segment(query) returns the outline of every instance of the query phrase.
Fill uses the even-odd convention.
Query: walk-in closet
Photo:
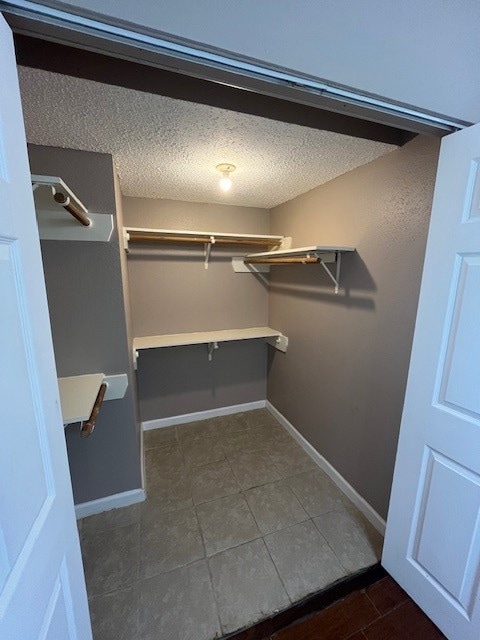
[[[304,602],[333,586],[369,573],[380,560],[413,333],[439,148],[438,136],[417,135],[370,122],[348,131],[299,122],[300,115],[271,117],[211,105],[199,92],[199,101],[164,95],[158,85],[150,90],[96,77],[90,53],[77,51],[75,68],[66,61],[63,74],[43,65],[27,38],[19,36],[19,78],[70,469],[95,640],[208,640],[229,637]]]

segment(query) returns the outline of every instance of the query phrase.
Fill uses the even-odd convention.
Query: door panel
[[[0,16],[0,187],[0,397],[2,436],[0,451],[0,639],[5,640],[91,640],[91,633],[86,595],[67,459],[38,235],[35,216],[11,32]]]
[[[386,533],[383,561],[385,567],[451,640],[479,640],[480,631],[480,273],[480,124],[447,137],[442,142],[423,276]]]

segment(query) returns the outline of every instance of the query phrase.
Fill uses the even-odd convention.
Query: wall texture
[[[242,253],[242,248],[213,247],[208,271],[204,269],[203,246],[151,245],[131,245],[128,262],[133,328],[134,336],[266,326],[268,322],[268,292],[264,283],[248,274],[234,274],[231,264],[231,257]],[[138,362],[138,384],[142,421],[266,399],[266,381],[267,347],[263,341],[247,341],[220,345],[211,363],[207,361],[206,345],[142,351]],[[122,200],[126,225],[139,227],[269,234],[269,212],[263,209],[126,197]]]
[[[124,293],[122,287],[119,238],[117,226],[110,243],[43,241],[42,252],[58,377],[77,375],[102,371],[107,374],[130,373],[131,359],[126,330]],[[79,503],[141,487],[138,425],[136,425],[133,379],[130,375],[128,391],[123,399],[104,403],[93,435],[87,439],[80,439],[77,425],[66,427],[66,436],[75,502]],[[108,155],[74,150],[29,145],[29,156],[32,173],[61,176],[92,212],[117,214],[112,157]]]
[[[290,338],[289,352],[283,357],[273,355],[269,364],[268,398],[382,516],[386,516],[412,340],[439,147],[438,141],[428,138],[417,138],[404,147],[271,210],[271,232],[292,235],[296,246],[315,244],[356,246],[357,253],[344,257],[342,271],[342,289],[337,297],[320,265],[272,268],[269,323]]]
[[[43,0],[42,4],[59,7],[88,15],[97,12],[114,20],[124,20],[138,25],[145,30],[156,29],[175,39],[188,40],[304,73],[333,83],[347,86],[394,100],[473,122],[480,120],[480,51],[477,32],[480,19],[480,3],[476,0],[402,0],[364,0],[358,3],[347,0],[285,0],[276,3],[247,0],[240,2],[226,2],[222,0],[145,0],[139,4],[127,0]]]

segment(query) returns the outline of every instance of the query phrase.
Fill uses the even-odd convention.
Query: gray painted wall
[[[65,7],[72,11],[87,14],[94,12],[136,24],[142,28],[159,30],[174,39],[189,40],[304,73],[334,83],[373,93],[386,98],[473,122],[480,121],[480,49],[478,45],[478,25],[480,21],[480,3],[476,0],[401,0],[364,0],[358,3],[347,0],[285,0],[277,3],[248,0],[227,3],[223,0],[144,0],[140,3],[129,0],[45,0],[42,4]]]
[[[231,256],[242,254],[242,249],[213,247],[208,271],[204,269],[203,245],[194,246],[162,245],[147,246],[132,245],[128,261],[133,330],[135,336],[266,326],[268,319],[268,290],[262,282],[246,274],[234,274],[231,264]],[[207,361],[206,345],[142,351],[139,359],[137,375],[142,420],[147,420],[266,399],[266,380],[267,348],[263,341],[249,341],[220,345],[211,363]],[[269,234],[269,212],[263,209],[126,197],[122,200],[126,225],[140,227]]]
[[[120,244],[117,227],[110,243],[43,241],[42,252],[58,377],[77,375],[102,371],[107,374],[130,373],[131,360],[126,331],[124,295],[122,285]],[[66,436],[75,502],[79,503],[141,487],[138,425],[135,418],[135,405],[133,381],[131,376],[126,395],[123,399],[104,403],[93,435],[86,439],[79,438],[78,425],[66,427]],[[61,176],[92,212],[117,214],[112,157],[108,155],[75,150],[29,145],[29,156],[32,173]]]
[[[296,246],[314,244],[353,245],[358,253],[343,258],[342,291],[337,297],[319,265],[272,268],[269,323],[291,339],[287,354],[275,354],[269,363],[268,398],[312,444],[382,516],[386,516],[414,326],[439,145],[438,141],[428,138],[417,138],[404,147],[271,210],[271,232],[292,235]]]

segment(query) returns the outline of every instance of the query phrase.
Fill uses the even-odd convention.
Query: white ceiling
[[[243,114],[30,68],[19,67],[20,83],[28,142],[39,144],[110,153],[114,156],[123,195],[203,202],[218,202],[238,205],[271,208],[393,150],[395,146]],[[231,191],[227,195],[220,191],[215,165],[227,162],[236,165]]]

